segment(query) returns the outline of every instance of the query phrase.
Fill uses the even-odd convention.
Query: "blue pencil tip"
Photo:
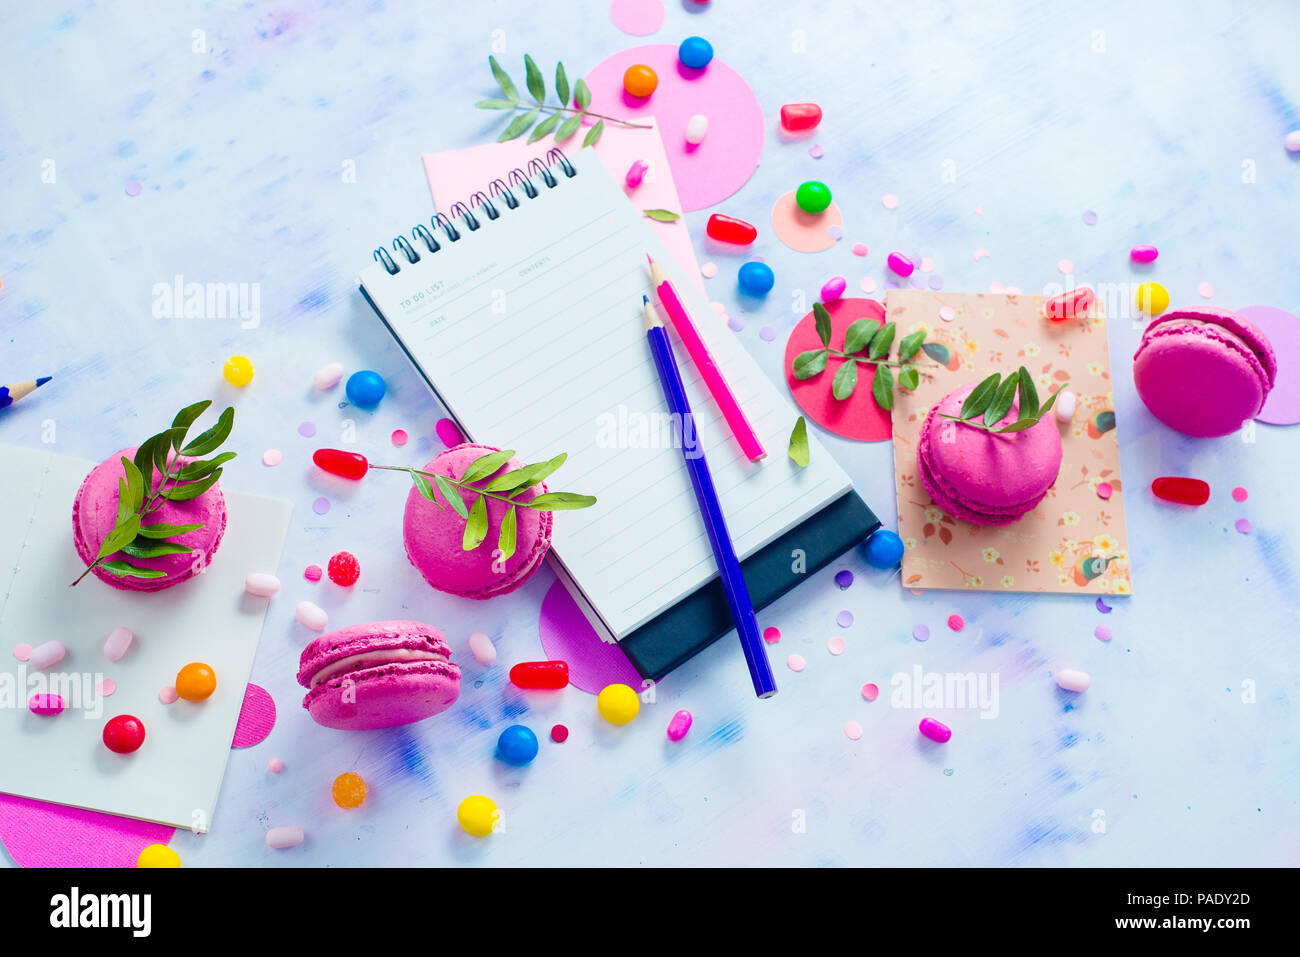
[[[45,376],[37,379],[36,382],[36,387],[38,388],[42,386],[51,380],[53,376]]]
[[[648,303],[648,296],[647,296],[643,294],[643,305]]]

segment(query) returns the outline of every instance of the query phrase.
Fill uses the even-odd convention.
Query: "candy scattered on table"
[[[233,386],[242,388],[250,383],[254,377],[255,372],[253,364],[247,357],[240,355],[235,355],[228,358],[223,367],[223,377],[227,383]]]
[[[722,214],[714,213],[709,218],[706,225],[706,233],[709,237],[718,241],[739,245],[747,245],[753,242],[757,236],[757,229],[751,224],[743,220]]]
[[[872,533],[861,546],[863,557],[870,566],[880,569],[889,569],[898,565],[903,557],[904,547],[902,539],[893,531],[881,528]]]
[[[331,794],[335,804],[342,809],[354,809],[360,807],[368,795],[368,785],[362,777],[354,772],[349,771],[339,774],[332,783]]]
[[[845,721],[844,728],[844,734],[851,740],[858,740],[862,737],[863,731],[862,725],[858,722],[854,720]]]
[[[1113,494],[1113,487],[1111,483],[1107,482],[1099,482],[1095,490],[1099,498],[1105,500],[1109,500]]]
[[[738,272],[738,282],[742,291],[748,294],[756,296],[764,296],[774,287],[775,277],[772,270],[767,264],[755,261],[743,263]]]
[[[878,685],[872,682],[868,682],[862,686],[861,691],[862,697],[869,702],[877,700],[879,696],[879,689]]]
[[[846,648],[846,641],[840,636],[834,636],[827,641],[827,649],[830,654],[837,656],[842,654]]]
[[[102,649],[105,657],[110,661],[116,662],[121,660],[131,647],[134,640],[134,633],[128,628],[120,626],[113,629],[106,639]]]
[[[341,363],[333,362],[321,368],[313,375],[313,384],[319,391],[326,391],[337,385],[342,379],[344,368]]]
[[[625,71],[623,79],[624,89],[629,95],[640,98],[648,97],[656,90],[658,83],[657,73],[649,66],[644,64],[634,64]]]
[[[959,632],[964,628],[965,624],[964,618],[960,615],[954,613],[949,616],[947,620],[947,624],[950,629],[955,632]]]
[[[1169,293],[1161,284],[1154,282],[1147,282],[1138,286],[1135,298],[1136,305],[1139,311],[1149,316],[1154,317],[1160,315],[1168,308],[1170,300]]]
[[[1131,248],[1130,253],[1130,258],[1133,262],[1141,264],[1148,264],[1153,262],[1159,257],[1159,252],[1156,246],[1152,245],[1136,245]]]
[[[354,404],[364,409],[372,409],[378,405],[386,393],[386,382],[377,372],[370,370],[361,370],[349,377],[345,387],[347,398]]]
[[[1094,630],[1094,635],[1097,640],[1105,642],[1112,640],[1113,635],[1110,626],[1104,625],[1097,625]]]
[[[328,473],[352,480],[358,480],[365,476],[369,467],[367,458],[359,453],[335,449],[324,448],[315,450],[312,457],[315,465]]]
[[[319,565],[311,564],[304,569],[304,578],[309,581],[314,582],[319,582],[323,576],[323,571]]]
[[[695,145],[702,143],[707,133],[708,125],[708,118],[703,114],[694,114],[689,119],[685,129],[684,138],[688,144]]]
[[[644,180],[645,175],[649,168],[645,162],[640,160],[635,160],[631,165],[625,175],[625,183],[627,187],[635,189],[641,186]]]
[[[409,435],[407,431],[399,428],[394,430],[390,436],[391,443],[396,447],[402,447],[406,445],[409,440]]]
[[[137,858],[136,867],[149,869],[162,868],[180,868],[182,864],[179,854],[167,845],[155,843],[144,847],[140,852]]]
[[[28,662],[33,668],[42,669],[48,668],[61,661],[66,655],[66,648],[60,640],[50,640],[33,648]]]
[[[569,682],[569,669],[566,661],[551,660],[553,661],[524,662],[517,664],[510,669],[509,676],[510,682],[519,688],[533,690],[554,690],[564,688]]]
[[[620,683],[614,683],[605,687],[597,696],[597,711],[604,719],[614,725],[624,725],[630,723],[640,711],[640,700],[637,694],[630,686]]]
[[[179,699],[179,695],[173,686],[167,686],[159,690],[158,697],[161,703],[168,705],[173,703]]]
[[[245,578],[245,591],[249,594],[259,597],[272,597],[280,591],[281,583],[275,575],[267,573],[252,573]]]
[[[938,743],[945,743],[950,740],[952,733],[949,727],[935,719],[926,716],[919,723],[918,728],[921,734],[927,738]]]
[[[823,116],[823,109],[817,103],[797,103],[783,105],[780,109],[780,121],[782,128],[789,132],[802,132],[814,129],[820,124]]]
[[[913,261],[909,258],[901,253],[895,251],[888,254],[887,263],[889,269],[901,277],[906,278],[912,275],[915,267]]]
[[[820,300],[823,302],[829,302],[839,299],[845,292],[847,285],[846,279],[841,276],[834,276],[824,284],[820,291]]]
[[[1057,421],[1063,424],[1068,424],[1072,422],[1077,409],[1077,395],[1070,390],[1061,390],[1053,407],[1053,412]]]
[[[1246,488],[1239,486],[1232,488],[1231,495],[1232,499],[1239,503],[1244,502],[1248,499],[1249,494]]]
[[[768,626],[763,632],[764,641],[770,644],[774,644],[779,642],[781,638],[781,633],[779,629],[773,626]]]
[[[843,569],[835,574],[835,583],[843,590],[848,588],[853,584],[854,578],[852,571],[847,569]]]
[[[481,631],[470,634],[468,641],[470,651],[480,665],[488,666],[494,663],[497,657],[497,651],[490,637]]]
[[[1043,315],[1051,321],[1058,322],[1085,316],[1095,303],[1095,294],[1090,287],[1081,286],[1045,300],[1043,304]]]
[[[309,601],[300,601],[296,607],[295,616],[301,624],[313,631],[323,631],[328,623],[328,615],[324,610],[314,603]]]
[[[268,761],[267,768],[269,772],[277,774],[281,773],[284,769],[285,766],[283,761],[278,758],[273,758]]]
[[[141,747],[145,738],[145,729],[143,723],[137,718],[127,713],[110,718],[105,724],[102,735],[103,743],[112,751],[119,754],[132,753]]]
[[[511,725],[502,731],[497,740],[497,755],[500,759],[513,766],[526,766],[537,756],[539,749],[538,739],[532,730],[523,725]]]
[[[193,702],[199,702],[205,700],[213,694],[217,685],[217,678],[212,668],[204,662],[192,662],[182,667],[178,673],[175,684],[176,692],[181,699]]]
[[[291,848],[302,843],[305,838],[303,830],[299,825],[289,825],[272,828],[266,832],[265,841],[268,847],[279,850]]]
[[[691,712],[684,710],[678,710],[671,718],[666,730],[667,738],[674,742],[681,741],[689,731],[693,721]]]
[[[819,214],[825,211],[831,205],[832,197],[830,189],[823,183],[819,181],[806,181],[797,188],[795,195],[796,205],[806,213]]]
[[[1157,498],[1174,503],[1199,507],[1207,502],[1210,494],[1210,488],[1207,482],[1195,478],[1162,476],[1153,480],[1151,490]]]
[[[498,819],[499,813],[497,806],[491,799],[483,795],[470,795],[461,802],[457,810],[457,820],[461,827],[467,834],[477,837],[486,837],[492,833]]]
[[[1063,690],[1076,693],[1084,692],[1090,687],[1091,679],[1089,674],[1080,670],[1064,669],[1057,672],[1055,677],[1057,685]]]
[[[351,552],[341,551],[331,557],[327,564],[327,575],[333,583],[342,587],[351,587],[358,581],[360,573],[359,561]]]
[[[53,716],[62,712],[66,706],[62,695],[50,693],[35,693],[28,699],[28,709],[34,714],[40,716]]]
[[[796,672],[800,672],[804,670],[806,666],[806,660],[800,654],[791,654],[787,660],[787,665],[790,670]]]
[[[550,733],[551,740],[556,743],[563,743],[569,738],[569,729],[564,724],[557,724],[552,727]]]
[[[684,66],[691,69],[704,69],[714,57],[714,50],[710,42],[701,36],[691,36],[683,40],[679,46],[678,51],[679,59]]]

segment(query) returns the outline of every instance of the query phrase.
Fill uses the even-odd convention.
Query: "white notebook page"
[[[684,274],[603,167],[585,153],[575,159],[572,179],[554,166],[555,188],[534,177],[540,195],[530,200],[517,188],[518,208],[496,203],[501,215],[493,222],[476,209],[481,226],[472,232],[456,219],[462,239],[451,243],[441,229],[435,234],[442,248],[431,254],[417,241],[418,264],[394,252],[400,271],[391,276],[378,262],[359,276],[366,292],[465,433],[475,441],[516,451],[526,463],[568,452],[567,463],[547,481],[550,488],[595,495],[599,502],[589,510],[556,512],[552,552],[615,639],[623,637],[718,575],[681,450],[664,441],[665,399],[646,343],[642,320],[642,295],[653,295],[645,254],[664,267],[768,452],[766,460],[752,464],[745,458],[677,336],[670,330],[700,438],[738,555],[744,559],[851,488],[849,478],[811,435],[811,466],[801,470],[785,454],[797,413]]]

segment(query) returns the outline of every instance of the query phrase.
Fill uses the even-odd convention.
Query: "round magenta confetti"
[[[323,576],[323,571],[319,565],[313,564],[306,567],[303,574],[305,579],[312,582],[319,582]]]
[[[1113,610],[1111,606],[1107,605],[1102,597],[1098,597],[1095,604],[1098,611],[1103,614],[1109,614]]]
[[[331,557],[327,566],[328,576],[334,584],[344,587],[350,587],[356,583],[359,578],[360,570],[359,562],[354,555],[346,551],[340,551]]]
[[[1104,500],[1108,500],[1112,497],[1113,491],[1113,486],[1107,482],[1102,482],[1097,485],[1095,492],[1098,496]]]
[[[403,429],[397,429],[392,432],[390,437],[393,445],[399,447],[406,445],[409,439],[408,433]]]
[[[953,614],[948,617],[947,622],[949,628],[956,632],[961,631],[964,627],[965,623],[963,618],[958,614]]]
[[[913,630],[913,637],[920,642],[924,642],[928,640],[930,636],[930,630],[928,626],[924,624],[917,624]]]
[[[1242,534],[1250,534],[1253,529],[1251,522],[1245,518],[1241,518],[1236,521],[1235,526],[1236,531]]]
[[[300,436],[309,438],[315,436],[317,431],[316,425],[310,421],[303,421],[298,427],[298,432]]]
[[[843,653],[846,647],[846,642],[841,636],[834,636],[828,640],[827,647],[830,653],[837,656]]]
[[[838,572],[835,577],[836,584],[842,589],[846,589],[851,586],[854,580],[854,574],[849,570],[845,569]]]
[[[1233,500],[1237,502],[1243,502],[1247,500],[1249,496],[1249,494],[1246,488],[1238,486],[1233,489],[1231,493]]]
[[[313,501],[313,511],[319,515],[323,515],[329,512],[331,504],[328,498],[323,497],[319,497]]]
[[[868,701],[876,701],[879,695],[879,688],[877,684],[873,683],[867,683],[862,686],[861,693],[863,698]]]
[[[1112,631],[1107,625],[1097,625],[1094,630],[1094,634],[1097,639],[1104,642],[1109,642],[1112,638]]]
[[[772,644],[779,642],[781,638],[781,633],[779,629],[775,627],[767,627],[763,633],[763,638],[767,643]]]
[[[441,442],[449,448],[464,443],[464,436],[456,424],[448,418],[442,418],[435,425],[435,432]]]
[[[843,610],[838,613],[836,617],[836,621],[839,626],[843,628],[848,628],[854,623],[854,617],[851,612],[847,610]]]
[[[550,732],[550,737],[553,742],[562,743],[568,739],[569,735],[569,729],[564,724],[558,724],[553,726]]]
[[[137,181],[131,181],[126,184],[125,189],[126,194],[133,197],[139,195],[142,190],[142,184]]]

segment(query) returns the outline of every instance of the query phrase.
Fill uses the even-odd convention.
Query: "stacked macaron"
[[[929,411],[918,436],[918,466],[921,483],[937,506],[952,517],[979,525],[1001,525],[1016,522],[1039,504],[1058,476],[1062,459],[1062,445],[1058,427],[1050,415],[1024,431],[996,434],[976,426],[940,417],[944,415],[958,416],[964,401],[975,386],[970,385],[947,395]],[[997,425],[1006,425],[1018,418],[1018,402]]]

